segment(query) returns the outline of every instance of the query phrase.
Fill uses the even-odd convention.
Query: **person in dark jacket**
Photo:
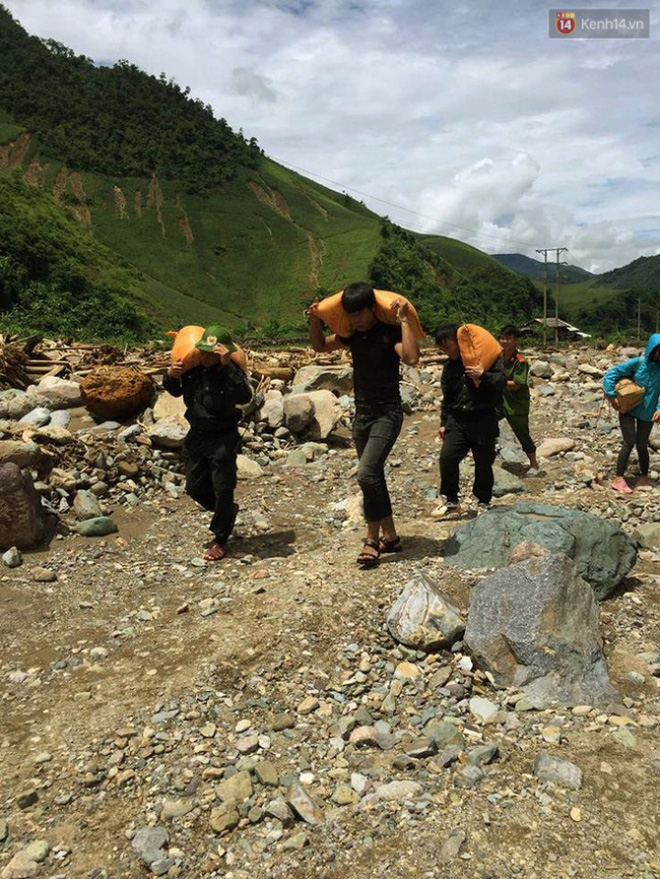
[[[213,514],[209,527],[216,537],[203,557],[208,561],[219,561],[227,555],[226,545],[233,528],[238,509],[233,497],[237,479],[237,456],[240,443],[238,428],[240,413],[236,406],[248,404],[253,394],[246,374],[230,357],[236,349],[229,331],[219,325],[207,328],[196,346],[201,352],[201,364],[183,373],[183,361],[176,361],[171,364],[163,383],[164,388],[175,397],[183,396],[186,407],[185,417],[191,425],[184,444],[184,453],[186,460],[186,492],[198,503]]]
[[[480,365],[466,367],[463,362],[458,342],[458,325],[447,325],[436,331],[436,345],[449,358],[444,366],[441,379],[442,394],[441,423],[438,434],[443,443],[440,458],[440,492],[447,503],[430,514],[437,517],[460,514],[459,497],[459,465],[468,453],[472,452],[475,468],[473,492],[477,499],[479,509],[484,509],[491,503],[494,481],[493,466],[496,450],[496,440],[499,434],[497,410],[500,406],[506,379],[501,355],[487,371]]]

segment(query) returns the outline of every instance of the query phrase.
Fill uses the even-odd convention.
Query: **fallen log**
[[[294,369],[290,367],[272,367],[265,364],[253,363],[250,372],[255,376],[260,379],[264,378],[277,379],[285,381],[292,381],[294,374]]]

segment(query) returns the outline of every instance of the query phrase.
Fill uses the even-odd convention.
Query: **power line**
[[[430,220],[435,223],[463,231],[475,236],[490,238],[497,241],[505,240],[509,243],[516,244],[526,249],[531,248],[528,243],[505,237],[482,232],[445,221],[391,202],[369,193],[360,190],[296,165],[287,163],[280,159],[270,156],[272,160],[291,170],[298,171],[339,187],[343,190],[349,190],[360,195],[415,216]],[[432,234],[427,231],[411,228],[420,234]]]

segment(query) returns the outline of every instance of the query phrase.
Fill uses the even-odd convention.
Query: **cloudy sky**
[[[56,39],[101,64],[124,58],[153,74],[165,73],[258,143],[269,156],[339,190],[345,190],[407,228],[452,236],[490,252],[521,252],[537,259],[536,248],[567,247],[566,260],[598,273],[660,251],[660,104],[656,98],[660,74],[660,15],[651,7],[651,39],[548,39],[548,9],[546,3],[478,0],[439,3],[430,0],[72,0],[2,0],[17,20],[32,34]],[[611,6],[618,18],[627,6]]]

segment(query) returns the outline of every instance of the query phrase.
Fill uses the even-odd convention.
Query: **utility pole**
[[[555,317],[556,321],[555,326],[555,343],[557,344],[559,340],[559,315],[558,308],[560,284],[560,252],[567,252],[567,248],[563,247],[561,248],[555,248],[556,254],[556,282],[555,305]]]
[[[537,249],[536,252],[544,254],[544,271],[543,278],[544,282],[543,295],[543,345],[545,350],[547,343],[547,259],[548,249]]]
[[[547,274],[548,252],[556,252],[556,281],[555,304],[555,343],[559,341],[558,310],[558,306],[560,283],[559,266],[560,268],[560,254],[568,249],[564,247],[558,247],[554,248],[549,248],[537,249],[536,252],[544,254],[544,347],[546,346],[547,340]]]

